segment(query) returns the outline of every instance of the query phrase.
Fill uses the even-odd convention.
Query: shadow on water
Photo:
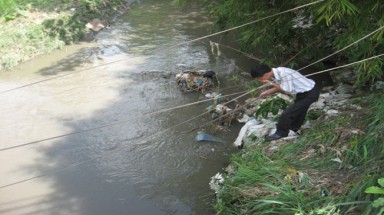
[[[55,65],[44,68],[38,71],[39,74],[45,76],[55,76],[61,73],[72,73],[76,71],[76,68],[82,68],[82,65],[91,63],[93,58],[97,58],[97,54],[101,51],[99,47],[93,47],[91,48],[84,48],[75,53],[70,56],[58,61]]]
[[[183,133],[207,121],[205,117],[163,133],[157,132],[183,122],[202,110],[204,106],[200,105],[189,110],[183,109],[130,121],[130,122],[56,140],[51,147],[38,147],[38,151],[44,154],[45,160],[40,162],[41,166],[30,166],[25,169],[36,169],[44,173],[53,170],[45,166],[53,161],[60,167],[70,166],[79,162],[90,161],[77,166],[48,176],[42,180],[52,181],[55,192],[44,200],[53,203],[52,209],[73,214],[127,214],[158,214],[212,214],[210,207],[212,193],[207,189],[209,178],[224,166],[225,159],[222,151],[228,151],[225,146],[214,144],[201,144],[193,142],[195,133]],[[190,96],[180,99],[183,95],[166,79],[148,80],[140,74],[128,75],[119,78],[133,77],[132,85],[119,87],[120,95],[118,101],[93,114],[91,118],[84,120],[63,123],[74,131],[95,127],[107,123],[135,117],[154,110],[161,109],[194,101]],[[202,161],[201,157],[210,158]],[[156,133],[160,135],[150,136]]]
[[[207,25],[201,25],[197,28],[194,23],[201,23],[193,8],[189,8],[192,12],[185,11],[173,14],[159,3],[151,2],[152,6],[142,15],[143,11],[134,12],[115,24],[120,26],[114,30],[102,32],[98,35],[98,46],[83,48],[52,65],[38,71],[43,76],[57,75],[63,71],[70,72],[127,57],[126,60],[71,75],[42,85],[37,91],[43,94],[49,91],[56,103],[44,114],[53,116],[55,121],[69,132],[76,132],[99,127],[103,128],[35,144],[26,150],[36,151],[41,156],[31,164],[23,166],[23,171],[33,175],[41,175],[35,180],[48,185],[51,192],[45,195],[28,198],[20,198],[16,201],[0,203],[0,213],[23,214],[108,214],[213,214],[212,203],[214,196],[208,185],[210,178],[225,167],[228,161],[228,155],[235,150],[230,143],[236,138],[238,129],[235,124],[231,131],[220,134],[222,138],[228,140],[224,144],[195,142],[196,132],[187,132],[209,121],[207,116],[201,117],[184,124],[181,123],[203,112],[209,104],[200,104],[152,115],[144,114],[197,101],[200,95],[195,94],[182,94],[174,83],[173,76],[164,78],[144,71],[174,72],[179,71],[179,64],[201,69],[207,68],[221,72],[221,77],[225,80],[234,66],[234,61],[224,57],[210,56],[210,47],[203,44],[186,44],[166,52],[156,51],[158,47],[164,47],[196,37],[200,33],[206,31]],[[9,187],[16,192],[23,192],[16,187]],[[40,131],[49,136],[51,130]],[[192,30],[188,30],[187,24],[195,26]],[[119,123],[112,126],[102,126],[115,123]],[[144,23],[154,23],[151,27]],[[150,12],[157,16],[148,16]],[[223,88],[227,84],[223,81]]]

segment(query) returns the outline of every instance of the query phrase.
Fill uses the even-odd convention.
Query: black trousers
[[[307,112],[311,104],[317,101],[319,97],[319,91],[316,86],[314,88],[306,92],[296,94],[296,98],[293,104],[283,111],[280,117],[277,125],[277,129],[276,133],[282,136],[287,136],[290,130],[297,131],[301,127],[304,122]]]

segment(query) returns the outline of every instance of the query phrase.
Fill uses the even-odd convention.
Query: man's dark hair
[[[259,64],[257,65],[252,68],[251,67],[250,73],[253,78],[257,78],[261,77],[266,73],[270,72],[271,70],[272,69],[268,66],[264,64]]]

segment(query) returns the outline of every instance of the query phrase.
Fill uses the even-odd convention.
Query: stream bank
[[[277,116],[269,112],[267,117],[254,117],[254,113],[265,103],[271,100],[246,100],[249,104],[247,112],[253,119],[244,114],[240,121],[245,123],[234,143],[237,147],[242,143],[240,152],[232,156],[230,165],[211,178],[210,186],[216,193],[216,209],[218,214],[268,214],[273,213],[284,214],[379,214],[383,209],[372,203],[378,197],[364,192],[369,187],[377,185],[379,179],[383,177],[384,165],[383,167],[384,139],[382,130],[384,123],[383,118],[384,108],[383,87],[378,85],[370,90],[354,92],[349,86],[341,86],[323,88],[319,101],[313,104],[307,118],[307,122],[302,128],[299,134],[293,132],[287,137],[276,141],[264,142],[264,134],[273,133]],[[285,96],[277,95],[275,99],[292,99]]]
[[[234,57],[229,58],[226,51],[222,50],[220,57],[212,54],[208,43],[186,43],[186,41],[206,35],[212,24],[197,3],[184,8],[169,5],[167,0],[146,0],[138,4],[114,22],[110,29],[97,33],[93,41],[68,45],[65,50],[55,50],[50,54],[42,55],[19,65],[11,72],[0,73],[0,91],[7,91],[1,95],[2,103],[0,129],[1,149],[35,141],[37,143],[0,152],[0,163],[0,212],[8,215],[41,214],[103,215],[110,214],[148,214],[155,215],[214,214],[212,204],[213,194],[208,185],[210,177],[228,164],[228,155],[238,149],[230,147],[238,128],[233,127],[231,131],[221,132],[224,143],[200,142],[195,141],[196,132],[188,132],[208,121],[206,117],[191,118],[201,114],[203,109],[209,106],[205,103],[150,115],[151,113],[180,106],[198,101],[199,97],[196,93],[186,95],[177,88],[175,80],[161,77],[167,72],[179,72],[182,66],[191,69],[208,69],[217,72],[222,89],[228,87],[227,77],[237,65]],[[178,48],[169,49],[173,45],[182,43]],[[51,137],[58,137],[47,141],[38,141]],[[73,135],[59,137],[69,133]]]
[[[10,70],[19,64],[42,54],[50,53],[54,50],[59,49],[63,49],[66,45],[76,43],[82,40],[92,40],[97,32],[93,28],[89,27],[89,23],[98,26],[97,31],[101,30],[113,22],[117,17],[122,15],[127,12],[130,7],[135,1],[127,0],[87,1],[73,1],[63,2],[47,1],[43,4],[38,1],[32,1],[28,4],[22,4],[15,6],[15,12],[11,12],[0,19],[0,49],[1,56],[0,59],[0,71]],[[102,22],[105,26],[100,28]]]

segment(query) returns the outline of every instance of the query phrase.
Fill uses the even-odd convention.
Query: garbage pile
[[[211,100],[212,104],[206,108],[206,113],[210,114],[211,121],[206,124],[210,124],[210,129],[219,130],[225,130],[229,127],[231,123],[234,118],[234,110],[236,106],[232,104],[237,102],[231,102],[231,104],[223,103],[222,96],[220,93],[216,93],[219,89],[219,82],[215,72],[210,70],[184,70],[174,76],[177,84],[181,91],[185,93],[190,92],[197,92],[201,94],[200,99],[207,101]],[[207,135],[197,134],[197,141],[205,140],[208,134]],[[229,105],[234,106],[233,108],[228,107]]]
[[[205,92],[209,89],[213,88],[217,85],[218,81],[217,81],[215,72],[214,71],[204,70],[199,70],[197,71],[183,71],[177,74],[176,75],[176,82],[182,92]]]

